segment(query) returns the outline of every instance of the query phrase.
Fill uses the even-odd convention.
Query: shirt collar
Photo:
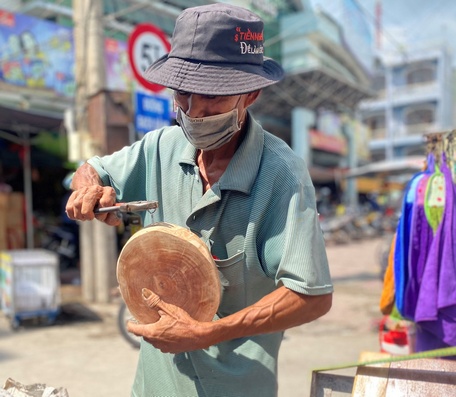
[[[256,178],[260,164],[263,152],[264,136],[264,132],[262,128],[249,113],[247,131],[243,141],[231,160],[226,170],[220,179],[219,184],[221,190],[236,190],[244,193],[249,194]],[[188,142],[183,151],[180,162],[185,164],[196,165],[196,159],[197,149]]]

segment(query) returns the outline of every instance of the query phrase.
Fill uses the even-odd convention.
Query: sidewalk
[[[73,296],[66,291],[64,313],[58,324],[48,327],[38,326],[24,327],[16,331],[12,331],[6,318],[0,313],[0,386],[9,377],[24,384],[45,383],[50,386],[67,388],[70,397],[128,397],[136,366],[137,352],[121,336],[117,327],[117,304],[81,304],[77,291],[73,288]],[[335,289],[333,308],[327,315],[313,323],[291,329],[286,332],[279,359],[279,397],[309,397],[312,369],[328,367],[358,360],[360,353],[364,351],[378,351],[378,335],[376,324],[381,317],[378,306],[382,283],[378,276],[379,268],[375,260],[380,240],[368,240],[363,242],[344,246],[328,247],[328,253]],[[354,369],[338,373],[354,374]]]
[[[335,290],[333,298],[333,305],[331,311],[325,316],[312,323],[288,330],[282,346],[279,362],[279,397],[300,396],[309,396],[310,391],[312,370],[316,369],[327,368],[358,361],[362,352],[378,352],[379,348],[377,323],[382,318],[378,305],[382,287],[382,282],[379,276],[379,266],[376,262],[377,254],[377,249],[381,243],[381,239],[375,239],[353,244],[327,247],[328,256]],[[338,370],[336,373],[354,376],[356,369]]]

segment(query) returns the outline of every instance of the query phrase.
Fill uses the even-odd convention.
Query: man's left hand
[[[140,324],[129,321],[127,325],[128,331],[138,336],[142,336],[145,340],[164,353],[171,353],[175,354],[179,353],[207,348],[210,345],[203,338],[204,331],[210,323],[200,322],[194,319],[184,310],[174,305],[163,301],[155,294],[151,291],[147,290],[148,298],[144,297],[147,304],[153,309],[157,310],[160,317],[157,322],[149,324]]]

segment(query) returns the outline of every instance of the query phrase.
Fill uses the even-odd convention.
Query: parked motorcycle
[[[350,218],[345,215],[340,215],[342,216],[337,216],[321,218],[320,221],[321,228],[326,242],[329,243],[341,244],[345,244],[349,243],[351,239],[350,232]]]
[[[79,264],[79,238],[77,229],[70,229],[63,226],[57,226],[47,225],[42,229],[43,235],[41,243],[42,248],[58,253],[61,272],[69,269],[78,268]]]
[[[131,313],[125,303],[123,298],[120,303],[117,320],[118,326],[121,333],[125,340],[129,343],[135,348],[139,348],[140,346],[141,338],[131,333],[127,329],[127,321],[134,319]]]

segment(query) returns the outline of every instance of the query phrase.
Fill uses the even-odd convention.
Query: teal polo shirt
[[[119,202],[142,200],[157,200],[160,206],[153,215],[145,213],[144,224],[163,221],[187,227],[203,239],[215,257],[222,284],[222,298],[217,317],[224,317],[254,303],[281,285],[299,293],[311,295],[327,294],[333,291],[323,238],[316,209],[314,189],[305,162],[294,153],[284,141],[267,132],[249,115],[248,132],[221,178],[205,194],[196,161],[196,149],[188,143],[180,127],[174,126],[150,132],[141,140],[109,156],[91,158],[89,162],[97,171],[104,184],[114,187]],[[283,333],[275,333],[227,341],[203,350],[179,354],[164,354],[147,343],[142,342],[132,396],[142,396],[272,397],[277,395],[277,359]]]

